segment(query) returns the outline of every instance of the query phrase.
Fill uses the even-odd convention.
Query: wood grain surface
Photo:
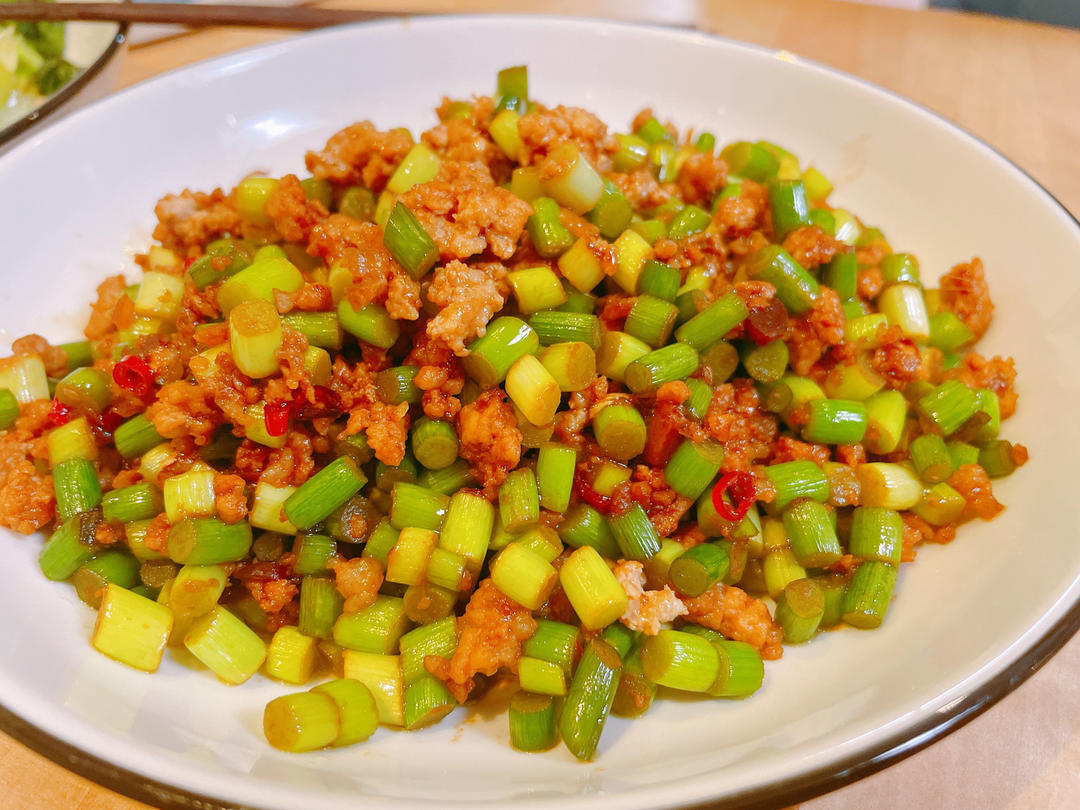
[[[1077,217],[1080,210],[1080,31],[943,11],[908,11],[826,0],[520,0],[511,7],[518,12],[569,14],[685,26],[788,51],[859,75],[941,113],[989,143],[1035,177]],[[1070,808],[1080,790],[1080,692],[1072,675],[1080,665],[1080,637],[1067,645],[1039,674],[983,716],[914,757],[844,789],[804,804],[805,810],[837,810],[860,807],[1025,808]],[[132,810],[146,806],[93,784],[0,734],[0,805],[11,810],[53,807],[69,810]],[[130,47],[117,74],[117,89],[189,63],[240,48],[295,35],[284,31],[243,28],[202,30]],[[507,12],[507,3],[464,0],[402,0],[380,4],[341,0],[315,4],[326,8],[393,8],[404,13]]]

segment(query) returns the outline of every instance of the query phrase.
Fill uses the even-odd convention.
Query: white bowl
[[[621,130],[645,104],[684,127],[709,128],[721,140],[765,138],[784,144],[837,182],[836,201],[884,228],[895,248],[916,252],[928,277],[981,255],[999,308],[983,349],[1017,357],[1021,408],[1003,433],[1031,448],[1032,463],[995,488],[1009,509],[992,524],[964,526],[952,546],[921,548],[917,563],[904,566],[890,614],[881,630],[830,632],[768,666],[764,690],[742,703],[662,700],[642,720],[609,722],[595,764],[579,764],[563,749],[530,756],[510,749],[505,717],[461,710],[439,727],[414,734],[380,730],[365,746],[291,757],[268,748],[259,729],[263,704],[287,689],[261,678],[232,689],[169,655],[158,675],[144,675],[102,658],[87,643],[93,617],[68,586],[46,583],[34,562],[41,538],[5,537],[0,554],[7,581],[0,593],[0,698],[9,711],[5,727],[70,766],[154,803],[191,803],[185,792],[268,809],[503,805],[617,808],[788,801],[836,786],[919,747],[1000,697],[1067,639],[1080,619],[1080,548],[1068,462],[1080,454],[1080,431],[1069,407],[1079,393],[1073,352],[1079,344],[1080,226],[1043,189],[991,149],[929,112],[856,79],[779,54],[699,34],[597,22],[482,17],[415,20],[339,29],[226,56],[145,83],[42,130],[0,159],[0,188],[20,190],[0,197],[0,226],[8,280],[0,295],[0,322],[11,336],[37,330],[57,340],[75,338],[96,284],[108,273],[134,272],[130,254],[147,246],[154,202],[165,192],[232,185],[251,170],[300,171],[304,152],[353,119],[425,129],[440,98],[491,92],[499,67],[528,62],[534,98],[587,107]]]
[[[81,22],[68,22],[66,28],[64,58],[79,69],[79,73],[56,92],[41,100],[19,99],[14,106],[5,107],[0,98],[0,152],[12,147],[30,128],[60,111],[68,113],[102,98],[112,90],[115,71],[125,39],[128,24]],[[74,0],[79,3],[90,0]]]

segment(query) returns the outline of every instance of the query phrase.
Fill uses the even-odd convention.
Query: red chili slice
[[[140,397],[146,396],[151,390],[153,385],[153,373],[148,363],[142,357],[135,355],[129,355],[116,364],[113,369],[113,379],[120,387]]]
[[[610,514],[613,506],[613,500],[611,496],[602,494],[596,491],[593,486],[598,464],[600,460],[596,458],[590,458],[589,460],[578,464],[575,469],[573,484],[575,493],[590,506],[604,514]]]
[[[58,400],[54,399],[48,415],[48,419],[51,424],[55,426],[60,426],[72,420],[75,416],[71,408]]]
[[[281,436],[287,431],[291,412],[291,402],[286,400],[274,403],[267,403],[264,407],[264,423],[267,433],[273,437]]]
[[[745,517],[756,498],[756,488],[753,477],[750,473],[742,471],[734,471],[726,474],[720,478],[712,492],[712,498],[713,504],[719,516],[725,520],[732,522],[740,521]],[[730,506],[723,498],[725,491],[735,504]]]
[[[575,490],[580,498],[596,510],[606,514],[611,511],[612,503],[611,497],[600,494],[588,483],[579,477],[574,480]]]

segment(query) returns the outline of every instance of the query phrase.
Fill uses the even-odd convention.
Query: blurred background
[[[1075,27],[1080,27],[1080,4],[1075,0],[932,0],[930,6],[968,11],[974,11]]]
[[[981,13],[1080,28],[1080,0],[844,0],[850,2],[909,9],[937,8]],[[295,4],[298,0],[227,0],[230,2],[287,5]],[[675,9],[689,4],[684,0],[654,0],[654,6]],[[372,2],[370,7],[390,9],[416,5],[409,2],[402,4],[392,0],[383,2]],[[178,0],[182,2],[194,2],[199,3],[222,2],[226,0]],[[707,4],[715,0],[702,0]]]
[[[930,7],[983,13],[1080,28],[1080,2],[1076,0],[851,0],[849,1],[902,8],[917,9]]]
[[[931,0],[929,5],[933,7],[980,12],[1074,27],[1080,27],[1080,3],[1075,0]]]

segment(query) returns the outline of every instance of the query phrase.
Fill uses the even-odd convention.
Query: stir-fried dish
[[[718,149],[714,134],[681,132],[644,110],[619,134],[585,110],[530,100],[525,67],[500,71],[495,97],[442,101],[436,125],[419,136],[356,122],[305,156],[309,178],[249,176],[232,189],[164,196],[135,283],[117,275],[100,283],[83,341],[55,346],[35,334],[18,340],[0,370],[0,523],[19,532],[49,531],[39,562],[49,580],[70,580],[98,616],[91,643],[102,653],[139,670],[156,671],[168,646],[185,647],[223,682],[240,685],[256,674],[311,689],[282,695],[265,707],[264,730],[271,745],[293,752],[360,742],[380,724],[415,729],[437,722],[500,677],[518,683],[509,707],[510,740],[521,750],[545,750],[560,740],[580,759],[592,759],[608,714],[639,716],[666,689],[723,699],[746,697],[763,686],[765,664],[828,627],[877,628],[888,613],[899,571],[925,542],[949,543],[962,523],[999,514],[991,483],[1027,460],[1025,449],[998,436],[1017,403],[1013,361],[974,353],[994,310],[980,260],[960,263],[926,287],[915,255],[894,251],[882,232],[828,201],[833,187],[823,174],[774,143],[739,141]]]

